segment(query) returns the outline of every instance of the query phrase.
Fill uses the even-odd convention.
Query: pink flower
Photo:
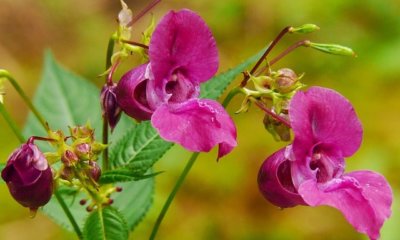
[[[359,171],[344,173],[345,162],[343,158],[352,156],[358,149],[362,140],[362,127],[350,102],[338,93],[332,90],[318,87],[313,87],[305,92],[298,92],[291,101],[289,111],[291,126],[295,134],[295,138],[292,144],[280,150],[268,158],[263,164],[260,170],[258,180],[260,190],[266,198],[274,204],[281,207],[292,207],[300,204],[312,206],[327,205],[336,208],[342,212],[349,223],[358,231],[366,234],[372,239],[377,239],[380,235],[379,231],[386,219],[391,215],[392,191],[386,179],[380,174],[370,171]]]
[[[199,99],[201,83],[207,81],[214,76],[218,68],[218,53],[215,40],[210,30],[200,16],[189,10],[182,10],[177,12],[171,11],[158,24],[153,34],[149,47],[149,56],[150,62],[133,69],[123,76],[116,88],[117,101],[124,112],[135,119],[142,120],[151,120],[152,124],[158,131],[161,137],[169,141],[178,143],[190,151],[199,152],[209,152],[215,145],[219,145],[218,157],[222,157],[231,151],[236,145],[236,129],[232,120],[219,103],[213,100]]]

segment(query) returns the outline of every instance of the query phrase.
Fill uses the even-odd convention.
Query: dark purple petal
[[[222,157],[231,151],[237,145],[236,138],[236,129],[232,120],[223,107],[217,101],[202,99],[193,99],[180,104],[165,104],[159,107],[154,113],[151,120],[153,125],[158,131],[161,137],[167,140],[181,144],[185,148],[191,151],[198,152],[209,152],[217,143],[220,147],[218,157]]]
[[[358,231],[362,233],[366,233],[371,239],[379,239],[379,232],[385,219],[389,217],[391,212],[390,208],[392,200],[392,192],[387,182],[382,176],[370,171],[360,171],[344,175],[340,178],[336,178],[326,183],[317,183],[316,181],[310,180],[303,182],[297,190],[303,198],[305,202],[311,206],[327,205],[336,208],[342,212],[349,223]]]
[[[15,150],[8,159],[6,167],[2,171],[1,175],[4,181],[6,182],[10,192],[14,199],[24,206],[32,209],[36,209],[41,206],[45,205],[50,199],[53,191],[53,181],[52,172],[44,156],[37,147],[37,146],[31,143],[21,144],[21,147]]]
[[[174,73],[180,73],[186,76],[184,77],[194,83],[199,83],[209,80],[216,72],[218,68],[218,52],[215,40],[210,30],[202,18],[198,15],[190,10],[185,9],[177,12],[171,11],[163,17],[157,26],[152,36],[149,48],[149,56],[154,77],[157,89],[163,89]]]
[[[279,207],[284,208],[293,207],[297,205],[307,205],[298,193],[294,186],[292,181],[291,168],[291,164],[294,163],[285,158],[285,148],[282,148],[266,159],[262,165],[259,171],[258,178],[258,185],[261,192],[265,198],[273,204]]]
[[[147,65],[145,64],[131,70],[124,75],[119,82],[115,90],[117,101],[122,110],[128,115],[133,118],[139,120],[149,120],[153,111],[150,107],[148,103],[147,96],[147,90],[148,78],[146,75],[146,69]]]
[[[293,150],[297,159],[304,159],[314,144],[319,143],[328,144],[340,151],[343,157],[351,156],[360,146],[362,139],[362,126],[350,102],[340,94],[330,89],[318,87],[311,87],[307,92],[297,92],[291,101],[289,111],[291,125],[295,135],[293,146]]]

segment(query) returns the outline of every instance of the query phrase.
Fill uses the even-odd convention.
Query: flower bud
[[[61,158],[61,160],[65,166],[71,166],[79,160],[77,155],[73,152],[69,150],[66,150]]]
[[[131,10],[130,10],[125,2],[121,0],[122,10],[119,12],[118,16],[118,20],[119,24],[123,27],[128,27],[128,23],[129,25],[132,20],[133,16],[133,14]]]
[[[290,141],[291,137],[290,132],[290,128],[281,122],[278,121],[271,117],[270,115],[266,114],[264,117],[263,122],[264,126],[268,132],[270,132],[273,136],[276,141]]]
[[[291,27],[289,31],[292,33],[299,33],[303,34],[310,33],[316,31],[320,29],[317,25],[313,24],[304,24],[304,25],[297,27]]]
[[[105,85],[102,90],[100,98],[101,98],[102,115],[107,120],[112,132],[115,127],[120,119],[121,115],[121,109],[118,104],[117,102],[117,98],[115,92],[116,85],[111,86]]]
[[[296,88],[296,83],[298,82],[298,78],[295,72],[292,70],[288,68],[284,68],[277,71],[277,76],[275,80],[275,86],[277,90],[281,93],[287,93]]]
[[[93,161],[89,161],[89,167],[87,171],[87,173],[96,183],[100,179],[101,173],[101,169],[97,163],[98,162]]]
[[[349,56],[356,57],[356,53],[350,48],[341,45],[333,44],[325,44],[308,42],[306,45],[314,49],[327,53],[336,55]]]
[[[91,146],[89,144],[85,143],[81,143],[75,146],[75,152],[80,159],[88,160],[90,158]]]
[[[13,198],[23,206],[29,208],[34,211],[48,202],[52,196],[53,188],[53,178],[51,169],[43,154],[35,144],[28,142],[28,143],[21,145],[21,147],[15,150],[8,159],[6,167],[2,171],[1,176],[6,183]]]
[[[64,167],[61,172],[60,175],[61,178],[68,181],[72,181],[72,180],[74,177],[74,173],[71,167]]]

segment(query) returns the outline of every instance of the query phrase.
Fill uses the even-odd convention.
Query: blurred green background
[[[400,173],[400,123],[400,0],[366,0],[362,1],[336,0],[304,0],[300,1],[280,0],[194,0],[190,1],[164,0],[153,12],[157,20],[170,9],[189,8],[199,13],[210,26],[216,38],[220,52],[220,72],[233,66],[260,50],[286,25],[296,26],[305,23],[315,23],[321,27],[321,31],[305,36],[297,35],[287,36],[273,52],[272,57],[295,41],[308,38],[318,42],[338,43],[352,47],[358,54],[358,58],[349,58],[326,55],[309,49],[298,49],[274,67],[290,67],[298,73],[306,73],[303,81],[308,85],[330,86],[340,92],[352,102],[364,126],[364,137],[362,146],[356,154],[347,161],[347,170],[368,169],[378,171],[386,176],[394,191],[393,214],[381,231],[382,239],[397,239],[400,235]],[[259,167],[265,158],[285,144],[274,142],[262,125],[263,112],[253,107],[249,113],[233,116],[238,128],[239,146],[228,156],[217,163],[215,150],[208,154],[202,154],[169,211],[159,233],[159,239],[224,239],[243,240],[276,239],[366,239],[349,225],[339,211],[328,207],[302,207],[280,210],[267,202],[258,191],[256,180]],[[47,48],[51,49],[60,63],[100,86],[102,80],[96,77],[104,70],[105,54],[108,39],[116,27],[115,19],[120,8],[119,0],[0,0],[0,67],[9,70],[18,80],[29,96],[33,96],[41,74],[43,52]],[[28,218],[28,211],[12,200],[5,185],[0,185],[0,239],[74,239],[74,235],[64,230],[41,213],[33,220]],[[156,217],[167,196],[190,154],[177,145],[157,163],[155,169],[166,171],[156,178],[155,203],[146,217],[131,236],[132,239],[147,239]],[[6,106],[22,128],[26,118],[28,110],[11,86],[6,83]],[[18,146],[18,142],[1,117],[0,122],[0,160],[5,162],[10,152]],[[133,27],[136,40],[151,19],[147,15]],[[137,0],[127,0],[128,5],[137,13],[149,1]],[[231,114],[238,109],[241,99],[237,98],[228,109]],[[124,65],[122,69],[128,69],[137,63],[133,60]]]

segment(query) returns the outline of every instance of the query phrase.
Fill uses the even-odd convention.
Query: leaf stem
[[[232,89],[225,98],[222,104],[222,105],[225,109],[229,104],[230,102],[237,94],[242,92],[242,88],[238,87],[236,87]]]
[[[155,238],[161,223],[162,222],[164,217],[176,195],[181,186],[189,172],[196,160],[200,153],[198,152],[194,152],[191,156],[184,169],[177,181],[167,200],[164,204],[163,208],[159,214],[155,224],[151,233],[150,240],[154,240]]]
[[[56,190],[54,193],[54,194],[60,205],[65,213],[71,224],[79,239],[83,239],[83,236],[81,231],[73,216],[65,202],[58,191]]]
[[[110,68],[112,64],[111,59],[114,52],[115,39],[113,35],[109,40],[107,49],[106,60],[106,71]],[[108,144],[108,121],[106,117],[103,117],[103,124],[102,143],[104,144]],[[105,171],[109,169],[109,164],[108,147],[103,150],[103,160],[102,165],[103,171]],[[108,76],[107,74],[105,78],[106,83],[107,85],[108,80]]]
[[[269,66],[271,66],[273,65],[285,56],[292,52],[294,50],[298,48],[299,47],[304,46],[308,46],[310,42],[309,40],[303,40],[299,41],[290,46],[281,53],[279,55],[269,62]]]
[[[13,86],[18,93],[34,114],[41,124],[46,130],[46,131],[50,131],[50,129],[47,123],[44,119],[43,117],[38,111],[32,103],[31,101],[19,85],[17,81],[12,77],[8,71],[1,69],[0,70],[0,78],[6,78]]]
[[[25,139],[21,133],[17,125],[13,119],[11,117],[7,111],[4,106],[4,104],[0,103],[0,111],[4,118],[15,135],[21,143],[24,143],[25,141]]]

